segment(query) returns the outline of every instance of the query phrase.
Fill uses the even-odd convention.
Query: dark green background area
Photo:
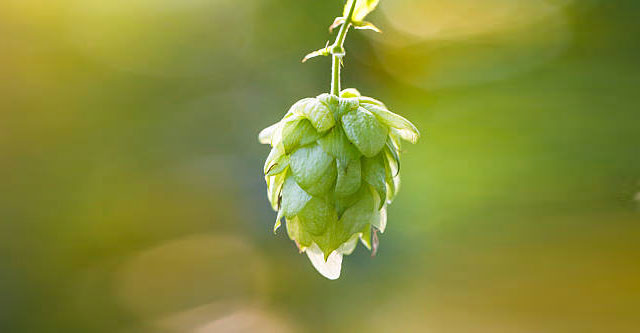
[[[640,190],[640,1],[546,1],[565,4],[556,15],[561,21],[536,20],[502,39],[488,33],[441,40],[426,39],[400,45],[388,42],[400,35],[381,8],[369,17],[386,33],[350,31],[342,84],[384,101],[392,110],[411,120],[424,134],[417,145],[406,145],[401,167],[402,189],[389,211],[389,222],[375,259],[361,246],[344,260],[341,279],[329,282],[318,274],[281,229],[275,237],[271,231],[275,215],[268,203],[261,167],[269,149],[256,141],[259,130],[279,120],[293,102],[329,90],[330,59],[318,58],[301,65],[303,54],[325,45],[328,26],[341,9],[340,1],[283,0],[251,1],[209,0],[173,1],[25,1],[10,0],[0,4],[0,332],[10,332],[416,332],[635,332],[640,324],[640,202],[634,198]]]

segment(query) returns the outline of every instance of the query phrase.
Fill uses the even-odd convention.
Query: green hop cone
[[[383,103],[375,99],[363,96],[355,89],[344,89],[339,96],[325,94],[300,100],[293,105],[281,121],[263,130],[259,135],[260,143],[271,145],[272,149],[265,163],[264,170],[268,191],[268,198],[274,210],[278,212],[274,228],[275,233],[284,217],[288,234],[302,252],[306,253],[315,268],[324,276],[330,279],[337,279],[340,275],[342,256],[351,254],[356,247],[358,239],[369,249],[376,246],[372,240],[372,232],[384,232],[386,224],[386,206],[391,203],[399,188],[399,153],[402,140],[416,143],[420,135],[415,126],[404,118],[388,110]]]

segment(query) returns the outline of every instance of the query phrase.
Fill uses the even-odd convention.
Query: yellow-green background
[[[424,135],[416,146],[407,145],[402,164],[402,190],[389,211],[389,224],[375,259],[361,247],[345,260],[341,279],[329,282],[318,274],[281,229],[275,237],[271,231],[275,216],[267,202],[261,168],[269,149],[256,141],[259,130],[278,120],[295,100],[328,91],[330,63],[325,57],[300,64],[303,54],[323,46],[330,37],[326,28],[342,10],[339,0],[2,0],[0,7],[0,332],[522,332],[637,332],[640,322],[640,206],[634,198],[640,189],[640,2],[632,0],[386,0],[369,18],[385,32],[350,31],[342,85],[385,101],[391,109],[413,121]]]

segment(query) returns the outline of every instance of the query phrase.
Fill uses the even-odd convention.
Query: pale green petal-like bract
[[[312,144],[312,145],[299,148],[291,154],[289,164],[292,172],[295,179],[302,188],[307,188],[316,183],[333,161],[333,158],[323,150],[319,144]]]
[[[303,117],[308,119],[318,132],[323,132],[331,128],[335,125],[335,121],[331,112],[326,105],[315,98],[307,98],[298,102],[292,106],[292,112]]]
[[[361,106],[375,115],[380,121],[389,127],[395,129],[403,139],[415,144],[419,138],[420,134],[417,128],[410,122],[406,119],[388,110],[384,107],[373,104],[370,104]]]
[[[372,157],[379,153],[386,141],[389,130],[384,124],[380,123],[372,113],[361,107],[356,110],[347,113],[341,117],[343,127],[346,135],[349,139],[362,153],[365,157]]]
[[[299,186],[293,178],[292,176],[288,176],[285,180],[282,190],[282,195],[281,206],[280,210],[285,217],[292,217],[296,215],[303,209],[306,204],[312,197],[308,194],[301,188]]]

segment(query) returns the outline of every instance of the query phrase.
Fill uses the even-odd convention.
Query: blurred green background
[[[424,134],[417,146],[407,145],[403,161],[403,188],[389,211],[389,225],[374,259],[361,246],[344,261],[342,278],[330,282],[319,275],[282,230],[275,236],[271,232],[275,215],[268,205],[261,169],[269,148],[257,144],[257,132],[279,119],[294,101],[329,90],[330,62],[326,57],[300,64],[301,57],[333,38],[326,30],[343,5],[337,0],[2,0],[0,10],[0,332],[637,332],[640,322],[640,204],[634,197],[640,190],[640,1],[626,0],[385,0],[369,18],[385,32],[353,31],[348,36],[343,84],[385,101],[391,109],[413,121]]]

